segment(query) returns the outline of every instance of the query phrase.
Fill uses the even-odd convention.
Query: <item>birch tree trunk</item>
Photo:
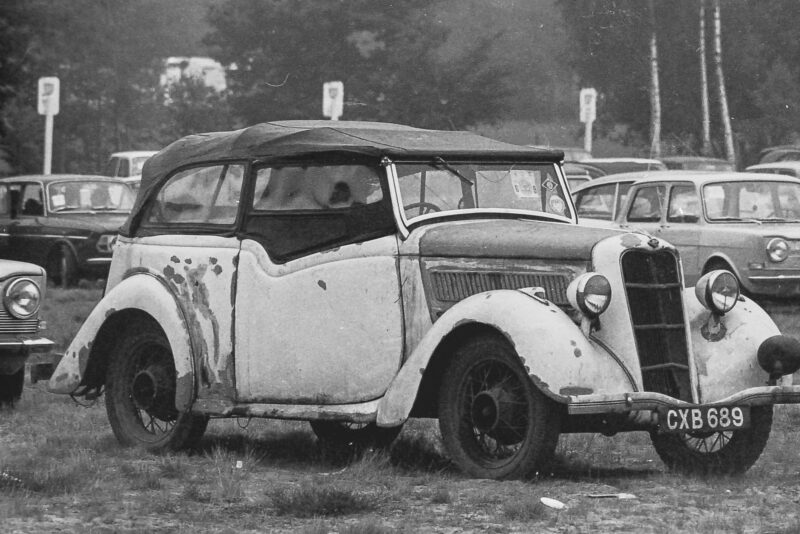
[[[709,97],[709,93],[706,56],[706,28],[705,19],[706,17],[705,0],[700,0],[699,15],[699,45],[698,50],[701,80],[701,107],[702,129],[702,141],[701,154],[704,156],[712,156],[710,124]]]
[[[650,158],[659,158],[661,154],[661,117],[660,94],[658,67],[658,62],[654,0],[649,0],[648,5],[649,9],[650,43],[650,54],[651,78],[650,91],[651,125],[650,131],[651,137],[651,141]]]
[[[726,159],[736,166],[736,158],[733,140],[733,135],[731,125],[724,79],[722,63],[721,28],[720,0],[714,0],[714,60],[719,91],[720,111],[724,130]]]

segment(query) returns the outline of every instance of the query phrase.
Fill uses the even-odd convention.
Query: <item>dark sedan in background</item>
[[[135,195],[129,185],[116,178],[86,175],[29,175],[0,179],[0,258],[31,262],[46,268],[50,280],[62,285],[71,285],[82,275],[106,276],[118,230],[130,211]]]

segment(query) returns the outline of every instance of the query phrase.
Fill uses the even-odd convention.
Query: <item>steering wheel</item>
[[[433,203],[421,201],[422,202],[417,202],[404,206],[404,210],[407,211],[419,208],[419,212],[418,215],[423,215],[427,213],[439,212],[442,209]]]

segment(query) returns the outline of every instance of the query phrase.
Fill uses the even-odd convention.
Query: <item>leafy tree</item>
[[[341,80],[345,88],[344,119],[385,120],[431,127],[461,128],[479,121],[495,119],[504,106],[503,71],[489,63],[481,42],[445,63],[435,53],[447,38],[447,31],[436,25],[428,2],[421,0],[403,0],[390,3],[365,0],[334,2],[319,0],[231,0],[213,9],[209,21],[214,29],[206,42],[217,50],[216,58],[233,67],[229,72],[230,102],[235,115],[245,124],[268,120],[321,118],[321,91],[324,81]]]

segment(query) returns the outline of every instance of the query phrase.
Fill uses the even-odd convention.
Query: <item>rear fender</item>
[[[147,272],[131,276],[117,284],[97,305],[86,320],[67,349],[49,382],[48,389],[55,393],[72,394],[83,384],[88,368],[97,364],[99,359],[107,358],[106,352],[97,350],[93,346],[101,329],[123,313],[134,312],[147,314],[163,329],[171,348],[177,374],[176,408],[181,411],[188,409],[194,399],[195,389],[193,354],[191,338],[183,313],[174,296],[161,280]]]
[[[553,304],[516,290],[497,290],[478,294],[461,301],[446,311],[434,324],[411,354],[379,403],[377,421],[380,426],[395,426],[404,422],[411,412],[423,378],[434,356],[448,358],[452,354],[436,354],[437,349],[457,330],[461,331],[474,328],[476,332],[488,327],[505,336],[515,349],[531,379],[541,391],[558,402],[569,403],[577,396],[636,390],[633,380],[614,355],[583,334],[580,328],[559,308]]]

